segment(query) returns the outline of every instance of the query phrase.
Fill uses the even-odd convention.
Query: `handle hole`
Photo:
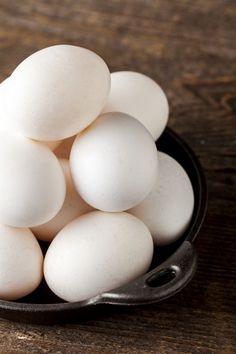
[[[168,268],[163,270],[162,270],[156,274],[152,275],[151,277],[146,280],[146,284],[150,287],[159,287],[164,285],[168,283],[175,278],[176,274],[176,271],[172,268]]]

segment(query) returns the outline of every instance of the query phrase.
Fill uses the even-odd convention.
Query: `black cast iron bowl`
[[[183,167],[187,173],[193,186],[195,201],[194,211],[190,225],[182,237],[172,245],[155,249],[153,260],[149,272],[124,286],[114,290],[97,296],[85,301],[72,303],[63,302],[53,294],[43,282],[38,289],[28,296],[17,301],[0,301],[0,317],[15,321],[22,322],[47,324],[52,323],[78,321],[83,318],[95,314],[96,310],[109,311],[114,306],[125,306],[144,305],[159,302],[173,295],[186,286],[193,276],[196,269],[197,260],[196,253],[192,244],[199,231],[205,216],[207,205],[207,190],[205,178],[197,158],[193,152],[183,140],[175,133],[171,130],[167,128],[156,144],[158,149],[170,155],[178,161]],[[46,248],[45,244],[41,247]]]

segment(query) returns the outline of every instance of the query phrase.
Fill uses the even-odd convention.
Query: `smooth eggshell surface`
[[[9,78],[6,78],[0,85],[0,130],[6,130],[10,132],[10,126],[6,112],[5,105],[5,89],[8,84],[8,82],[10,82]],[[57,141],[39,141],[43,144],[49,147],[50,150],[55,150],[62,142],[61,140]]]
[[[66,188],[64,175],[59,162],[54,154],[45,146],[24,137],[19,134],[11,134],[0,131],[0,196],[0,223],[18,227],[29,227],[44,223],[54,217],[59,211],[64,201]]]
[[[114,212],[124,211],[140,203],[150,192],[157,178],[158,168],[158,160],[156,146],[150,134],[142,124],[132,117],[122,113],[108,113],[102,115],[85,131],[78,135],[73,145],[70,157],[70,162],[72,175],[76,188],[83,199],[94,208],[105,211]]]
[[[5,105],[7,113],[9,117],[9,130],[19,132],[25,136],[37,140],[60,140],[76,134],[88,126],[99,114],[104,106],[110,90],[110,74],[106,64],[98,55],[87,49],[70,45],[56,45],[41,50],[31,55],[20,64],[16,68],[11,75],[5,96]]]
[[[169,109],[168,102],[165,94],[159,85],[152,79],[140,73],[128,71],[122,71],[118,72],[111,73],[111,88],[109,97],[103,112],[123,112],[129,114],[139,120],[150,132],[155,140],[160,136],[167,124]]]
[[[47,241],[51,241],[62,228],[71,221],[77,217],[94,209],[86,203],[78,194],[74,187],[74,185],[71,176],[70,170],[69,161],[65,159],[60,159],[61,166],[64,172],[66,183],[66,195],[64,203],[58,214],[52,219],[48,222],[42,225],[31,228],[34,234],[39,240]]]
[[[40,247],[36,239],[30,230],[25,228],[21,229],[2,225],[0,225],[0,300],[15,300],[27,295],[37,288],[41,281],[43,276],[43,255]]]
[[[44,273],[47,284],[56,295],[65,300],[71,302],[84,300],[123,285],[134,279],[147,271],[151,263],[153,252],[153,242],[150,233],[145,225],[139,220],[133,216],[126,213],[106,213],[98,211],[94,211],[80,217],[69,224],[62,230],[52,242],[45,256],[44,269]]]
[[[5,93],[6,87],[10,81],[9,78],[6,78],[0,85],[0,130],[5,130],[11,132],[10,129],[10,125],[8,121],[9,118],[8,117],[6,113],[5,104]],[[47,146],[48,146],[51,151],[55,150],[62,142],[61,140],[57,141],[39,141],[43,144]]]
[[[151,192],[142,203],[129,211],[131,213],[142,220],[148,227],[153,237],[155,245],[160,246],[168,245],[173,242],[181,236],[189,225],[192,216],[194,205],[194,195],[192,186],[188,175],[179,163],[167,154],[159,152],[159,174],[155,185]]]

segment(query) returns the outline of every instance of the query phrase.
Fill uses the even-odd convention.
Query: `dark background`
[[[181,135],[195,151],[203,166],[208,180],[209,192],[209,206],[207,218],[195,244],[199,255],[198,273],[186,289],[163,303],[146,307],[123,310],[79,323],[49,327],[15,324],[0,319],[0,353],[7,353],[128,353],[216,353],[231,354],[236,353],[236,204],[235,183],[236,179],[236,0],[222,0],[154,0],[108,0],[27,1],[0,0],[0,79],[7,77],[21,60],[38,49],[55,44],[64,43],[84,46],[95,51],[103,57],[112,71],[124,69],[143,72],[156,80],[167,93],[171,108],[169,126]]]

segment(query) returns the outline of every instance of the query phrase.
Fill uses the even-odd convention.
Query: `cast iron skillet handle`
[[[121,305],[140,305],[150,303],[158,302],[171,296],[181,290],[191,279],[195,271],[197,262],[197,257],[194,249],[191,243],[185,240],[178,250],[162,264],[143,276],[140,277],[136,280],[126,285],[101,295],[99,303]]]

